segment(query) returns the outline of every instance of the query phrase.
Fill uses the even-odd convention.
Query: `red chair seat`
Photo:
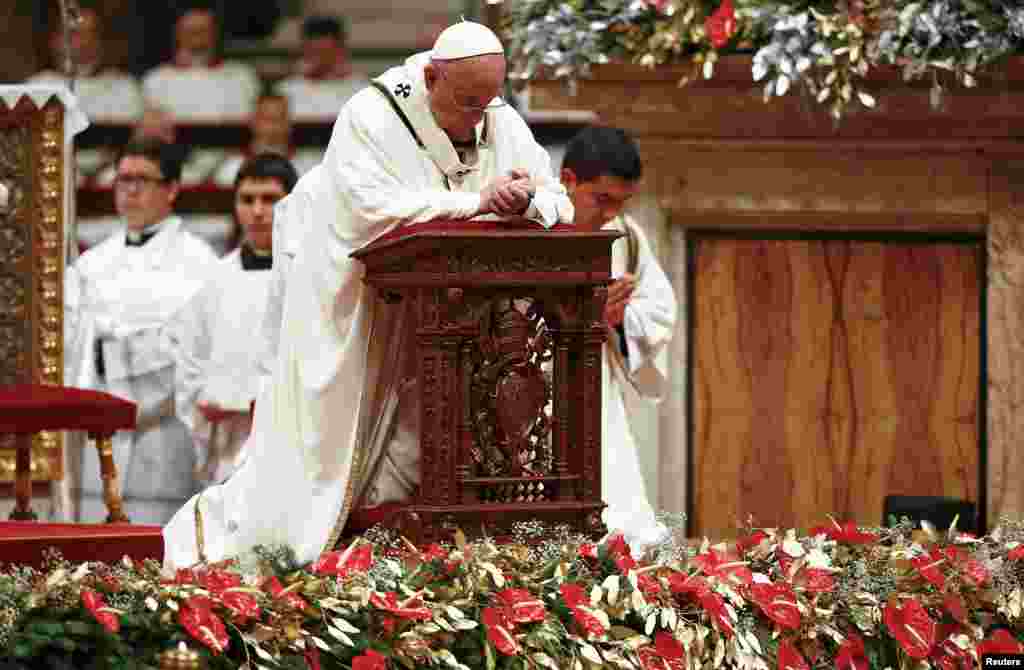
[[[110,435],[117,431],[134,429],[136,424],[136,404],[104,392],[57,386],[26,384],[0,387],[0,434],[31,434],[46,430],[82,430],[91,434]]]
[[[129,525],[46,523],[10,521],[0,523],[0,562],[41,567],[44,559],[44,549],[52,547],[58,549],[64,558],[74,563],[89,561],[116,562],[126,555],[137,561],[145,559],[163,560],[164,546],[161,526],[152,525]]]

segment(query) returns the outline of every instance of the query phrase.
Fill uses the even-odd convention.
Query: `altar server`
[[[216,275],[186,306],[176,318],[172,332],[177,341],[179,358],[176,370],[176,410],[179,417],[190,429],[196,453],[197,479],[202,486],[223,481],[234,472],[242,456],[242,446],[251,429],[251,406],[259,391],[260,371],[266,348],[261,332],[272,274],[272,242],[274,205],[293,188],[298,178],[292,164],[279,154],[263,153],[250,158],[239,170],[234,187],[234,217],[242,232],[241,244],[220,261]]]
[[[196,293],[213,272],[218,259],[206,243],[182,228],[182,220],[172,213],[181,171],[180,154],[170,145],[153,140],[128,144],[118,161],[114,203],[126,226],[84,253],[75,264],[80,308],[77,360],[83,362],[75,386],[103,390],[138,403],[137,430],[114,434],[114,460],[121,476],[126,514],[136,523],[162,523],[196,490],[193,478],[194,459],[187,428],[174,414],[174,348],[165,328],[169,320]],[[101,521],[105,515],[97,457],[92,449],[83,454],[80,517],[86,521]]]

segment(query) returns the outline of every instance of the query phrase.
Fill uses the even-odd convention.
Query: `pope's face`
[[[503,56],[495,54],[455,61],[433,62],[426,66],[425,75],[430,107],[436,122],[455,141],[469,141],[475,139],[475,126],[483,120],[487,107],[501,93],[504,82],[506,64]]]
[[[235,208],[236,220],[243,230],[245,237],[254,249],[262,251],[272,251],[273,206],[286,195],[285,188],[277,178],[243,178],[235,192]]]
[[[621,214],[638,189],[638,182],[604,174],[587,182],[579,181],[571,169],[562,169],[561,180],[568,191],[575,210],[574,223],[578,228],[586,230],[598,230]]]

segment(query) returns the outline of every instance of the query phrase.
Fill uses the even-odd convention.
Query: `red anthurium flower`
[[[522,649],[514,636],[514,623],[510,621],[505,610],[497,607],[487,607],[482,612],[482,620],[487,631],[488,640],[503,654],[510,656],[518,655]]]
[[[830,539],[843,544],[869,544],[877,541],[877,536],[873,534],[859,531],[855,522],[847,522],[841,525],[835,522],[831,523],[833,524],[813,528],[810,532],[811,535],[826,534]]]
[[[711,550],[705,553],[694,557],[693,562],[697,564],[705,574],[718,578],[734,586],[749,585],[753,579],[751,570],[747,567],[746,563],[730,552]]]
[[[229,640],[223,621],[212,611],[213,601],[207,596],[193,596],[181,604],[179,610],[179,622],[189,633],[192,637],[209,647],[215,654],[219,654],[228,648]]]
[[[886,605],[883,611],[883,620],[892,635],[896,638],[907,654],[916,659],[925,659],[931,651],[936,639],[936,625],[924,607],[917,600],[909,599],[901,607],[890,603]]]
[[[683,659],[685,655],[685,651],[681,643],[671,634],[665,631],[659,631],[655,636],[654,644],[657,652],[662,658],[670,661]]]
[[[921,577],[941,590],[945,584],[945,575],[942,568],[947,565],[949,558],[936,549],[934,549],[927,554],[920,555],[911,559],[911,563],[917,570]]]
[[[603,635],[607,632],[605,627],[601,620],[592,614],[586,606],[578,606],[572,609],[574,618],[577,623],[588,636],[599,637]]]
[[[685,670],[685,661],[682,659],[668,659],[662,656],[654,645],[646,645],[637,650],[641,670]]]
[[[797,603],[797,597],[791,586],[784,584],[776,584],[754,583],[751,588],[751,594],[753,599],[761,608],[764,613],[781,627],[793,629],[800,627],[801,615]]]
[[[223,569],[212,568],[199,572],[195,577],[195,583],[208,591],[212,594],[218,594],[228,588],[241,586],[242,582],[240,575]]]
[[[863,640],[858,634],[850,632],[840,646],[835,659],[836,670],[868,670],[869,666],[864,645]]]
[[[710,616],[713,624],[717,629],[727,637],[731,637],[734,633],[733,625],[725,606],[725,601],[719,594],[709,591],[699,596],[699,600],[702,606]]]
[[[400,602],[396,593],[392,591],[384,594],[376,593],[371,594],[370,601],[377,608],[390,612],[400,618],[416,620],[430,620],[432,616],[431,610],[423,604],[422,599],[417,596]]]
[[[647,573],[637,575],[638,586],[641,592],[645,597],[653,599],[661,593],[662,587],[660,581],[655,577]]]
[[[591,543],[584,543],[579,546],[578,553],[580,557],[587,559],[598,559],[597,546]]]
[[[584,588],[578,584],[572,583],[563,583],[560,587],[560,592],[565,603],[570,609],[582,604],[585,605],[589,604],[590,600]]]
[[[546,609],[543,602],[524,589],[505,589],[496,595],[513,623],[522,623],[543,621],[546,614]]]
[[[681,596],[689,596],[698,598],[704,594],[710,592],[710,587],[705,579],[697,575],[687,575],[683,573],[673,572],[668,577],[669,585],[670,589],[674,595]]]
[[[264,583],[264,590],[268,592],[275,598],[284,598],[285,602],[295,609],[302,610],[308,608],[308,603],[300,596],[293,592],[284,593],[285,590],[276,576],[268,578]]]
[[[1005,629],[999,629],[992,633],[977,645],[977,652],[979,657],[984,654],[1018,654],[1024,652],[1024,645],[1009,631]]]
[[[102,596],[93,590],[87,589],[83,589],[81,593],[81,598],[83,605],[106,630],[111,633],[117,633],[120,628],[120,619],[116,612],[110,611],[107,604]]]
[[[372,563],[372,544],[362,544],[348,552],[346,557],[346,550],[325,552],[321,554],[313,568],[314,574],[329,575],[344,577],[352,573],[364,573],[369,570]]]
[[[779,644],[777,659],[779,670],[809,670],[809,666],[804,658],[794,646],[790,640],[784,639]]]
[[[706,19],[705,24],[705,30],[712,44],[716,49],[720,48],[726,44],[736,31],[736,19],[734,9],[731,0],[724,0],[717,10]]]
[[[767,533],[761,530],[758,530],[751,534],[738,539],[735,546],[738,553],[742,554],[758,546],[761,542],[769,537]]]
[[[615,563],[621,572],[626,573],[630,570],[636,567],[637,563],[633,558],[629,545],[626,542],[622,533],[614,533],[604,542],[609,555]]]
[[[217,597],[223,606],[231,612],[233,621],[238,624],[242,624],[252,619],[260,617],[260,610],[257,599],[251,594],[237,591],[226,590],[226,591],[219,593]]]
[[[1021,544],[1010,550],[1007,555],[1007,558],[1011,560],[1024,560],[1024,544]]]
[[[352,670],[386,670],[387,666],[386,657],[372,649],[367,649],[364,654],[357,656],[352,659]]]

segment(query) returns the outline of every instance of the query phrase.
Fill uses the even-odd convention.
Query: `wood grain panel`
[[[693,417],[692,453],[694,488],[691,533],[712,536],[732,536],[737,521],[753,514],[758,524],[807,527],[825,520],[827,514],[871,524],[879,523],[886,494],[942,495],[978,500],[979,435],[981,246],[976,242],[874,242],[847,240],[750,240],[703,236],[693,241]]]
[[[947,154],[920,155],[837,153],[729,151],[693,151],[677,146],[671,140],[640,138],[639,144],[645,164],[647,187],[658,195],[662,206],[674,211],[780,212],[915,213],[977,214],[987,212],[987,181],[988,163],[984,158]]]
[[[1016,519],[1024,517],[1024,449],[1019,448],[1024,431],[1024,360],[1024,251],[1024,161],[1008,161],[993,164],[991,184],[991,218],[988,240],[989,277],[988,310],[988,442],[990,446],[987,462],[988,519],[992,525],[1004,516]]]

